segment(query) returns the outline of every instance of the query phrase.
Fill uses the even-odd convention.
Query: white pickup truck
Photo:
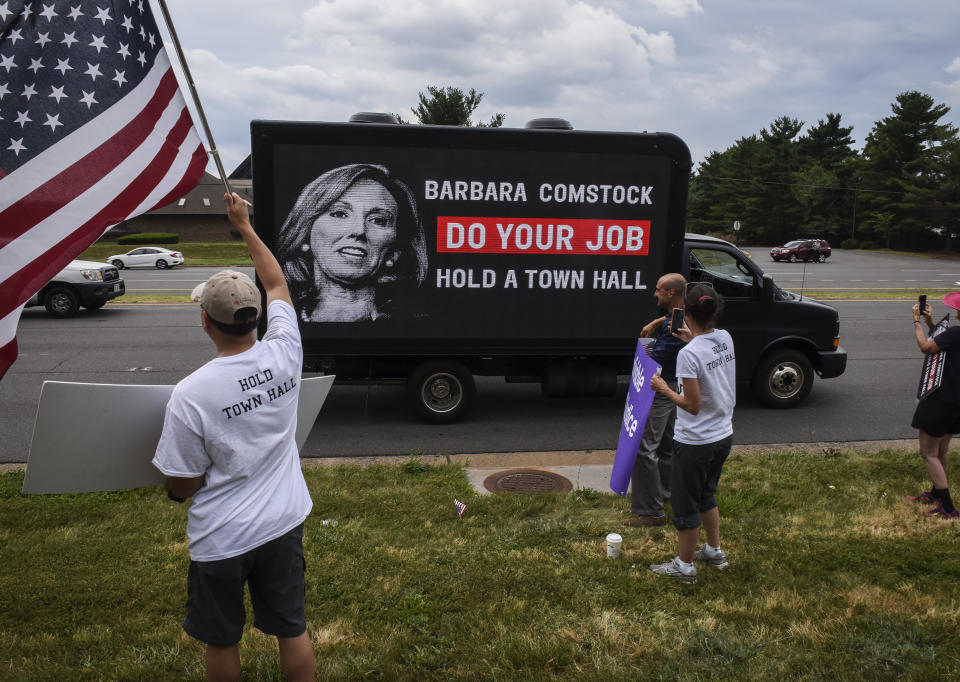
[[[27,302],[26,307],[43,305],[50,314],[57,317],[73,317],[78,311],[80,306],[90,310],[98,309],[108,301],[125,293],[125,285],[116,267],[110,264],[79,260],[74,260]]]

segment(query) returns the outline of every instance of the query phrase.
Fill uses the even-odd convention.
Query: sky
[[[499,111],[506,115],[505,127],[521,127],[533,117],[565,117],[578,130],[673,132],[688,143],[695,165],[711,152],[724,150],[741,137],[757,134],[782,114],[815,126],[829,112],[840,113],[859,149],[876,121],[889,114],[898,93],[917,89],[952,108],[943,121],[960,126],[960,3],[955,0],[855,0],[374,0],[166,0],[227,173],[250,153],[249,122],[254,119],[344,121],[360,110],[398,113],[411,120],[418,93],[431,86],[451,86],[485,93],[474,119],[486,120]]]

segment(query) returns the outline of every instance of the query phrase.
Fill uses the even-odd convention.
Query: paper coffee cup
[[[608,558],[615,558],[619,556],[622,542],[622,538],[620,534],[616,533],[611,533],[606,536],[606,552]]]

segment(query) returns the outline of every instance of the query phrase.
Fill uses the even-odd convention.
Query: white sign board
[[[164,477],[151,463],[161,433],[165,408],[174,385],[120,385],[45,381],[42,388],[22,492],[26,494],[39,493],[72,493],[117,490],[163,484]],[[302,448],[334,380],[334,376],[304,377],[301,382],[298,411],[297,448]]]

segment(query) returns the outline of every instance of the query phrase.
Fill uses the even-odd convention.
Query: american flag
[[[466,509],[466,505],[455,497],[454,502],[458,515],[458,517],[462,517]]]
[[[196,185],[208,160],[182,97],[147,0],[0,0],[0,378],[16,357],[16,326],[24,303],[80,253],[116,223],[174,201]]]

